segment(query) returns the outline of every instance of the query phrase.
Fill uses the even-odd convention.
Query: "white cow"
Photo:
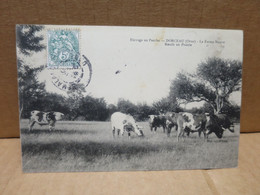
[[[55,125],[56,121],[61,120],[64,116],[64,114],[59,112],[44,112],[35,110],[31,112],[31,115],[29,123],[29,131],[31,131],[35,123],[37,123],[42,126],[43,125],[49,125],[49,129],[50,131],[53,130]]]
[[[124,132],[127,132],[128,134],[129,139],[130,137],[130,132],[133,132],[139,136],[144,136],[143,131],[142,131],[140,126],[137,125],[135,120],[134,119],[131,115],[128,115],[120,112],[116,112],[111,115],[111,121],[113,137],[115,137],[115,133],[117,130],[117,135],[119,136],[120,132],[123,137]]]

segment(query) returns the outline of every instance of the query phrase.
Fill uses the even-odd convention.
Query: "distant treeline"
[[[123,99],[119,99],[117,105],[111,104],[107,104],[104,98],[96,98],[88,95],[76,100],[53,93],[46,93],[41,95],[40,97],[28,99],[24,102],[24,106],[21,118],[29,118],[31,110],[38,110],[47,112],[50,111],[54,111],[61,112],[65,114],[65,120],[100,121],[106,121],[110,120],[110,117],[114,112],[119,111],[125,113],[130,114],[138,121],[144,121],[148,119],[148,115],[155,114],[165,113],[169,111],[180,112],[184,111],[188,111],[194,113],[198,113],[213,112],[210,106],[206,104],[201,108],[195,108],[188,110],[180,107],[176,105],[171,105],[169,98],[163,98],[162,100],[158,101],[151,105],[144,103],[135,104],[128,100]],[[230,116],[236,122],[239,118],[240,107],[236,106],[231,107],[230,106],[223,108],[224,112],[230,115]]]
[[[145,103],[135,104],[129,101],[130,100],[119,99],[117,105],[111,104],[107,104],[104,98],[96,98],[89,95],[81,97],[78,99],[73,99],[70,97],[66,97],[58,94],[45,92],[36,98],[29,98],[23,101],[23,108],[21,118],[29,118],[31,110],[38,110],[47,112],[50,111],[54,111],[61,112],[65,114],[65,120],[75,120],[98,121],[105,121],[110,120],[110,117],[114,112],[119,111],[125,113],[130,114],[135,117],[136,120],[141,121],[148,119],[148,115],[153,114],[159,114],[158,109],[154,106],[150,106]]]

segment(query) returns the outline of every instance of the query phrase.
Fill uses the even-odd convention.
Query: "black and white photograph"
[[[238,161],[238,151],[240,128],[240,116],[242,81],[243,41],[243,30],[230,30],[179,28],[147,27],[43,25],[16,25],[16,49],[17,57],[20,127],[23,172],[29,172],[134,171],[227,168],[237,167]]]

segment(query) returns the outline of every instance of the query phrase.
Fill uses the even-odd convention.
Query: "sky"
[[[92,76],[90,84],[86,88],[86,93],[96,97],[104,97],[107,103],[117,104],[118,98],[128,99],[134,103],[146,103],[150,104],[164,97],[168,96],[170,84],[178,72],[183,71],[194,73],[198,64],[210,57],[218,57],[228,59],[233,59],[242,61],[242,31],[194,29],[162,28],[126,27],[80,26],[58,26],[59,29],[78,29],[80,33],[80,37],[79,42],[81,55],[85,55],[89,60],[92,66]],[[66,93],[53,85],[49,70],[46,69],[40,73],[39,79],[46,82],[46,90],[65,95]],[[36,67],[47,63],[47,49],[42,52],[36,53],[28,58],[24,59],[29,64]],[[189,41],[192,42],[192,46],[176,46],[177,40]],[[232,95],[232,101],[240,105],[241,96],[239,92]],[[58,28],[56,26],[47,26],[45,30]],[[45,41],[47,45],[46,31],[41,32],[45,37]],[[174,45],[166,46],[165,43]],[[84,76],[88,77],[86,71]]]

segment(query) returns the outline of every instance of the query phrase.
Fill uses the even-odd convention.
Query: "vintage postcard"
[[[240,129],[240,118],[243,48],[243,31],[237,30],[198,29],[146,27],[82,26],[52,25],[16,25],[16,34],[17,60],[19,91],[20,127],[22,153],[22,166],[24,172],[111,171],[162,170],[191,169],[207,169],[236,167],[238,163],[238,148]]]

